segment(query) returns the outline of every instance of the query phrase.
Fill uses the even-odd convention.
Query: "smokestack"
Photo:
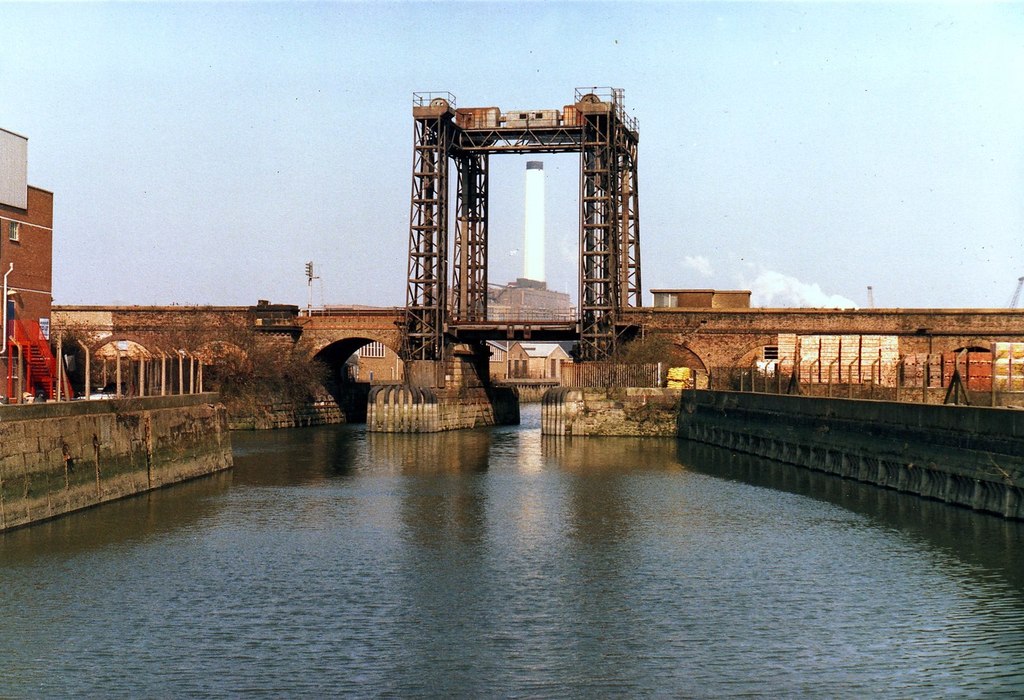
[[[544,178],[543,163],[539,161],[527,161],[526,166],[525,199],[524,279],[545,282],[545,262],[544,255],[545,241]]]

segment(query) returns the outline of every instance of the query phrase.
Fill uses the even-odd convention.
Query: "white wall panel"
[[[23,209],[27,208],[27,138],[2,129],[0,129],[0,204],[11,206]]]

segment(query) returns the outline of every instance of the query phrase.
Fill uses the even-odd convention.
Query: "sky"
[[[643,298],[662,288],[752,289],[755,306],[867,306],[869,285],[877,307],[998,307],[1007,305],[1024,267],[1024,3],[565,3],[401,2],[0,4],[6,34],[0,45],[0,126],[29,138],[29,184],[54,192],[54,302],[58,304],[254,304],[259,298],[281,303],[404,305],[406,290],[415,91],[450,91],[460,107],[497,106],[505,110],[562,108],[582,85],[623,88],[627,112],[639,121],[638,177]],[[545,155],[548,287],[576,295],[578,258],[578,155]],[[489,281],[502,284],[522,275],[525,156],[491,156]],[[311,260],[318,278],[309,288],[303,266]]]

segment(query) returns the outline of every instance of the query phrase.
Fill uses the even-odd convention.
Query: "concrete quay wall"
[[[732,392],[661,389],[552,389],[545,396],[542,405],[542,433],[548,435],[589,436],[673,436],[849,478],[1014,519],[1024,519],[1024,411],[983,407],[952,406]]]
[[[680,437],[840,476],[1015,519],[1024,519],[1024,411],[984,407],[946,406],[713,391],[686,391],[680,402],[678,433]]]
[[[0,532],[229,468],[232,460],[227,413],[216,394],[189,395],[85,402],[50,403],[0,407]]]

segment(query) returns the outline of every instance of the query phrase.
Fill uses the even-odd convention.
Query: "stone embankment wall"
[[[103,401],[52,403],[0,407],[0,531],[55,517],[67,513],[232,467],[231,445],[226,411],[216,394],[191,395]]]
[[[449,390],[399,385],[388,385],[371,388],[367,413],[367,429],[371,432],[424,433],[497,425],[517,424],[519,420],[519,402],[513,389],[496,387]]]
[[[261,430],[347,423],[346,417],[340,406],[332,399],[328,400],[299,403],[284,401],[255,403],[244,405],[235,403],[228,407],[230,430]]]
[[[677,418],[681,389],[635,388],[605,389],[590,388],[582,389],[557,388],[547,391],[542,400],[542,434],[551,435],[596,436],[626,436],[675,437],[677,433]]]
[[[302,427],[346,423],[365,423],[367,418],[367,402],[371,384],[365,382],[344,382],[333,385],[304,401],[294,401],[279,399],[248,400],[237,398],[226,402],[229,416],[229,425],[232,430],[257,430]]]
[[[686,391],[679,406],[679,436],[685,438],[874,484],[1012,518],[1024,519],[1024,411],[982,407],[946,406],[708,391]]]

